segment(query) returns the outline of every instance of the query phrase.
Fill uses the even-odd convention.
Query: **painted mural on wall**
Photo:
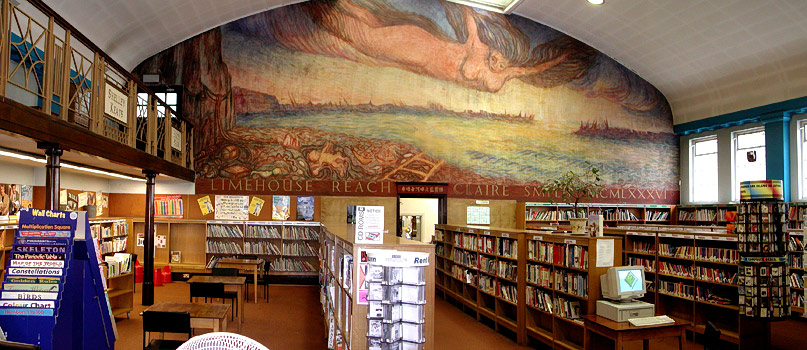
[[[507,186],[540,185],[541,181],[571,169],[581,169],[587,160],[600,169],[607,186],[612,189],[645,189],[677,194],[667,202],[678,202],[678,140],[672,133],[672,116],[666,100],[655,88],[613,60],[571,37],[520,16],[504,16],[442,1],[430,0],[340,0],[304,2],[256,14],[201,34],[140,64],[136,73],[160,73],[164,83],[185,86],[184,114],[196,124],[196,166],[202,183],[215,183],[215,179],[246,180],[286,179],[296,181],[424,181]]]

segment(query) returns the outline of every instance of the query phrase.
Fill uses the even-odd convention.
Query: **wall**
[[[422,242],[430,243],[434,232],[434,227],[438,222],[438,209],[439,200],[435,198],[400,198],[400,215],[421,215],[421,230],[419,238]]]
[[[195,190],[194,183],[180,180],[157,180],[155,183],[155,194],[195,194]],[[109,188],[110,192],[117,193],[145,194],[146,186],[144,182],[111,179],[109,182]]]
[[[397,219],[396,216],[396,197],[321,197],[322,204],[320,211],[321,222],[327,227],[332,226],[342,226],[346,224],[347,205],[378,206],[384,206],[384,221],[385,235],[395,235]]]
[[[449,197],[546,200],[535,187],[569,170],[581,171],[590,162],[601,171],[604,183],[615,195],[597,201],[619,203],[638,202],[678,203],[678,142],[672,131],[672,116],[665,98],[650,84],[602,53],[560,32],[516,15],[505,16],[437,0],[415,2],[315,0],[262,12],[213,29],[177,45],[139,64],[134,74],[158,73],[163,84],[184,85],[183,110],[196,127],[195,158],[199,177],[195,193],[270,194],[255,188],[271,181],[288,181],[289,187],[276,186],[276,194],[392,196],[396,193],[369,193],[383,181],[430,181],[451,183]],[[664,192],[650,200],[621,195],[631,190]]]
[[[490,227],[515,229],[519,226],[516,221],[518,206],[516,201],[500,200],[490,200],[488,205],[490,208]],[[476,204],[476,200],[466,199],[461,199],[449,198],[447,202],[448,211],[447,224],[452,225],[458,225],[462,226],[467,224],[467,206],[484,206],[486,205]]]
[[[33,167],[10,162],[0,160],[0,168],[3,169],[0,175],[0,183],[5,184],[13,184],[36,185],[34,178],[34,169]]]

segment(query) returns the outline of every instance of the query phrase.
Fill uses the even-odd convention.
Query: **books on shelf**
[[[555,308],[553,313],[561,317],[572,319],[579,319],[581,315],[581,311],[580,302],[576,300],[569,300],[563,297],[556,297],[554,301]]]
[[[658,243],[659,255],[669,257],[689,259],[693,259],[694,250],[694,246],[679,245],[675,245],[664,243]]]
[[[551,314],[553,313],[553,306],[552,297],[551,293],[545,291],[531,286],[526,286],[526,301],[527,305],[531,306],[538,309]]]
[[[713,262],[733,264],[737,264],[739,257],[739,252],[735,249],[718,248],[702,247],[696,247],[695,251],[696,253],[695,258],[698,260]]]
[[[654,261],[652,260],[639,257],[628,256],[626,260],[626,266],[640,266],[644,267],[646,272],[655,272]]]
[[[571,244],[567,244],[565,251],[565,257],[562,262],[564,266],[577,268],[582,269],[588,269],[588,251],[587,247],[579,245]],[[557,251],[563,251],[558,249]]]
[[[319,235],[316,228],[312,227],[300,226],[285,226],[283,229],[283,239],[290,240],[319,240]]]
[[[497,272],[495,259],[484,255],[479,255],[478,265],[478,269],[483,272],[493,275],[496,275]]]
[[[654,242],[638,241],[633,241],[632,244],[632,250],[633,252],[637,252],[651,254],[655,254],[656,247]]]
[[[478,278],[479,288],[481,291],[491,295],[495,295],[496,285],[497,281],[495,278],[485,275],[480,274]]]
[[[317,250],[307,242],[303,241],[298,241],[288,242],[284,241],[282,247],[283,255],[288,256],[317,256]]]
[[[645,220],[648,221],[668,221],[669,219],[670,212],[669,211],[665,211],[647,210],[645,216]]]
[[[554,289],[569,294],[578,296],[584,298],[588,298],[587,281],[587,275],[576,272],[566,272],[559,270],[555,270],[554,275]]]
[[[248,225],[247,230],[246,237],[249,238],[277,239],[281,238],[280,230],[282,229],[282,226],[266,225]]]
[[[208,237],[227,238],[240,238],[244,237],[243,233],[239,225],[217,224],[208,224]]]
[[[207,240],[207,253],[215,253],[238,254],[243,254],[242,246],[238,242],[230,241],[221,241]]]
[[[685,265],[679,264],[663,261],[658,261],[658,272],[660,273],[682,277],[687,278],[693,278],[691,265]]]
[[[111,240],[105,240],[101,242],[100,247],[101,254],[109,254],[119,252],[124,252],[127,248],[128,238],[124,236],[122,237],[115,237]]]
[[[108,273],[106,277],[111,278],[126,274],[131,272],[133,264],[132,259],[132,254],[126,253],[116,253],[113,255],[104,257],[104,261],[107,265],[107,269]]]
[[[502,238],[497,237],[496,242],[497,240],[497,254],[501,256],[513,258],[517,258],[518,252],[518,241],[514,239]]]
[[[552,275],[552,269],[546,266],[535,264],[527,264],[527,271],[526,278],[527,282],[531,283],[547,288],[552,288],[553,280]]]
[[[663,294],[667,294],[689,299],[694,299],[694,292],[695,294],[694,286],[680,282],[675,282],[667,281],[659,279],[659,286],[658,291]]]
[[[479,241],[478,242],[478,251],[481,252],[489,254],[494,254],[495,252],[495,245],[494,243],[495,241],[493,237],[480,237]]]
[[[499,277],[515,281],[517,278],[517,265],[515,262],[505,261],[497,261],[497,271],[496,275]]]
[[[271,255],[281,255],[281,250],[276,243],[265,241],[245,241],[244,246],[244,252],[248,254]]]
[[[477,285],[477,274],[473,270],[462,267],[457,265],[452,265],[451,272],[453,277],[462,281],[465,283],[473,285]]]
[[[496,280],[496,296],[501,299],[508,301],[512,303],[517,303],[517,289],[516,285]]]
[[[282,257],[277,259],[268,264],[267,271],[282,271],[303,272],[316,271],[316,267],[308,261],[304,261]]]

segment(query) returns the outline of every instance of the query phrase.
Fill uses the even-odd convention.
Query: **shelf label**
[[[474,230],[473,229],[469,229],[468,228],[467,233],[474,233]]]
[[[507,238],[508,238],[511,236],[507,233],[501,233],[501,236]]]
[[[490,235],[490,231],[483,231],[483,234],[486,235]]]
[[[575,239],[566,239],[565,238],[564,243],[569,244],[575,245],[577,244]]]
[[[538,235],[534,235],[533,238],[534,240],[543,241],[543,236]]]

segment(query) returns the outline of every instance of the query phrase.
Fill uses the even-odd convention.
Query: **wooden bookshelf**
[[[713,232],[704,226],[700,232],[690,226],[675,230],[668,228],[661,230],[651,227],[627,228],[604,228],[605,236],[623,237],[625,264],[644,266],[649,284],[647,293],[642,300],[656,304],[656,313],[674,316],[693,323],[688,329],[697,334],[703,334],[706,322],[711,320],[721,331],[721,339],[750,349],[759,344],[759,335],[765,328],[764,324],[739,315],[737,284],[736,278],[739,255],[737,250],[738,238],[736,234]]]
[[[542,233],[520,230],[442,225],[437,225],[435,236],[436,262],[436,284],[438,293],[500,332],[515,338],[521,344],[540,343],[557,348],[581,349],[583,345],[583,324],[578,315],[594,313],[596,301],[601,297],[599,276],[607,271],[607,267],[597,267],[595,261],[589,261],[588,256],[597,256],[597,241],[611,241],[614,245],[614,257],[613,266],[620,266],[622,261],[621,238],[606,237],[602,238]],[[517,293],[513,299],[502,293],[502,287],[514,287]],[[552,255],[547,258],[538,252],[548,250],[551,246]],[[511,254],[503,254],[503,248],[511,247]],[[572,288],[575,280],[585,288]],[[543,300],[549,300],[554,307],[549,307]],[[540,276],[547,277],[541,281]]]
[[[91,234],[101,253],[101,263],[105,263],[104,258],[113,256],[117,253],[124,253],[133,254],[132,220],[125,218],[98,218],[89,220]],[[126,316],[128,319],[133,308],[135,284],[134,269],[134,261],[132,261],[128,271],[114,276],[109,268],[105,268],[107,287],[107,295],[113,316],[118,317]]]
[[[805,295],[804,286],[805,266],[804,262],[805,256],[805,237],[803,229],[792,229],[788,231],[790,235],[788,246],[789,250],[787,258],[790,266],[790,281],[791,289],[790,293],[791,305],[792,314],[800,315],[805,312]]]
[[[598,203],[585,203],[575,212],[570,204],[526,202],[523,208],[525,215],[525,228],[538,228],[550,225],[554,223],[569,224],[568,218],[585,218],[593,214],[602,215],[606,226],[614,226],[626,224],[671,224],[672,210],[672,205],[654,205],[650,204],[642,205],[604,204]]]
[[[10,252],[12,248],[13,243],[15,234],[18,227],[16,222],[10,222],[1,224],[0,225],[0,281],[2,281],[5,273],[6,267],[10,258]]]
[[[680,205],[675,207],[675,220],[673,223],[681,225],[706,226],[725,226],[734,224],[730,212],[736,213],[737,209],[737,204],[704,204],[702,205]]]
[[[435,261],[435,245],[407,239],[388,234],[384,236],[383,244],[356,244],[353,238],[353,225],[344,224],[333,227],[325,227],[321,235],[320,254],[322,292],[321,297],[326,330],[330,328],[329,314],[333,313],[334,317],[333,327],[336,334],[340,334],[343,340],[342,349],[367,349],[368,318],[368,304],[359,304],[357,294],[360,258],[364,249],[384,249],[428,253],[430,261]],[[435,264],[429,264],[425,269],[425,295],[426,303],[423,312],[425,343],[422,344],[422,349],[434,349],[434,320]],[[346,256],[352,257],[352,264],[344,265]],[[351,278],[344,275],[348,270]]]

